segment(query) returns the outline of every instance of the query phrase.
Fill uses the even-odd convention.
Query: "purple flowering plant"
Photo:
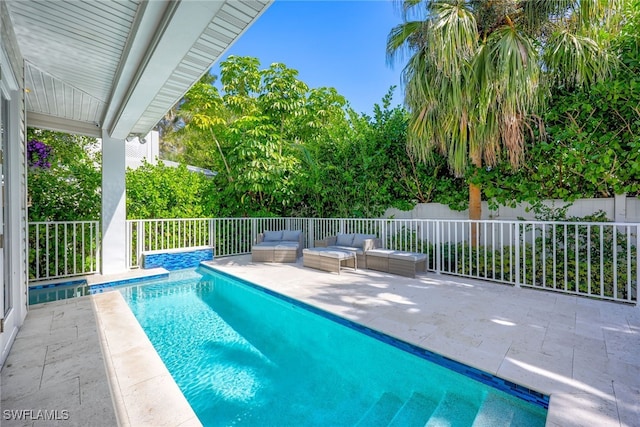
[[[28,163],[30,167],[42,169],[49,169],[51,166],[49,159],[53,151],[51,147],[42,142],[35,139],[33,139],[28,142],[27,147],[27,153]]]

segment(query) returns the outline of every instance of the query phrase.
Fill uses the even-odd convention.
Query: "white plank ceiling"
[[[25,81],[28,124],[40,122],[70,132],[86,130],[90,124],[97,130],[103,126],[117,137],[130,133],[143,134],[151,130],[162,117],[252,23],[268,8],[273,0],[234,0],[199,2],[192,1],[96,0],[47,1],[27,0],[9,0],[7,4],[18,42],[25,61]],[[79,123],[77,129],[72,129],[74,121]],[[184,40],[179,36],[184,32]]]

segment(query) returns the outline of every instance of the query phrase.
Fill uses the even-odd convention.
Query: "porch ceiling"
[[[103,128],[113,138],[123,138],[132,133],[146,134],[162,117],[256,19],[266,10],[273,0],[175,1],[158,0],[78,1],[61,1],[9,0],[7,5],[25,64],[25,77],[27,120],[29,126],[100,136]]]

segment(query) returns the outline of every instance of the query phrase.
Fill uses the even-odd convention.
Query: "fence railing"
[[[214,248],[215,257],[249,254],[258,234],[266,230],[294,229],[303,231],[305,247],[314,247],[315,241],[340,233],[370,233],[378,235],[384,248],[423,253],[427,255],[429,271],[592,297],[633,303],[637,302],[638,267],[640,256],[637,249],[640,224],[578,222],[501,221],[379,219],[321,218],[215,218],[211,219],[148,220],[128,220],[129,252],[130,267],[138,267],[142,252],[176,248],[205,246]],[[470,243],[474,227],[476,236],[475,244]]]
[[[29,222],[28,236],[29,240],[29,280],[33,281],[54,279],[79,275],[97,273],[100,269],[100,221],[59,221],[57,222]]]
[[[316,241],[340,233],[369,233],[378,235],[384,248],[423,253],[427,255],[429,271],[617,301],[637,303],[640,256],[638,249],[639,223],[507,221],[432,220],[321,218],[214,218],[208,219],[127,220],[127,259],[130,267],[139,267],[142,252],[182,248],[212,247],[216,257],[248,254],[259,233],[268,230],[303,230],[305,247],[313,247]],[[100,272],[100,226],[98,221],[79,221],[75,222],[29,222],[29,280],[34,281]],[[470,242],[474,226],[477,237],[474,245]]]

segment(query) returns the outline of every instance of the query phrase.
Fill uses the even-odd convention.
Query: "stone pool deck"
[[[547,427],[588,426],[640,426],[640,307],[588,300],[583,298],[433,274],[426,274],[413,279],[367,270],[344,270],[341,275],[304,268],[299,264],[252,263],[249,255],[206,262],[211,266],[475,367],[551,396]],[[69,418],[55,423],[35,421],[23,422],[2,420],[2,425],[171,426],[200,425],[118,292],[107,292],[99,295],[33,306],[2,370],[2,410],[51,410],[68,410]]]

